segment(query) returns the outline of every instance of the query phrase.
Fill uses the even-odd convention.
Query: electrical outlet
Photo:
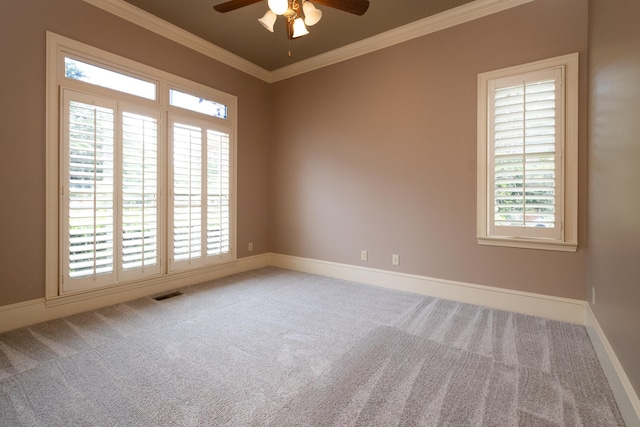
[[[398,264],[399,266],[399,255],[397,254],[393,254],[392,257],[392,264],[397,266]]]
[[[361,261],[367,261],[368,259],[368,252],[364,250],[362,250],[361,253]]]
[[[595,291],[595,287],[592,287],[592,304],[595,305],[596,303]]]
[[[254,250],[254,247],[253,242],[249,242],[248,245],[248,251],[250,252]]]

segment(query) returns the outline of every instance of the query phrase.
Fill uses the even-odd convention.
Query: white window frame
[[[577,236],[578,186],[578,52],[553,58],[479,74],[478,78],[477,153],[477,240],[479,244],[523,248],[576,252],[578,244]],[[496,80],[554,69],[562,69],[564,79],[563,86],[561,140],[556,142],[556,149],[560,154],[560,162],[556,166],[562,188],[558,188],[558,209],[560,229],[552,238],[543,234],[535,235],[535,228],[525,233],[497,234],[492,226],[493,190],[490,186],[493,160],[492,145],[490,138],[489,108],[491,83]]]
[[[47,31],[46,154],[46,233],[45,298],[48,304],[59,304],[149,286],[174,283],[176,287],[191,283],[194,278],[205,278],[221,268],[233,267],[236,263],[236,173],[237,97],[96,48]],[[115,100],[123,105],[139,105],[142,110],[159,112],[159,152],[158,156],[159,190],[160,267],[151,274],[139,275],[123,274],[119,265],[116,269],[117,280],[88,289],[64,291],[62,284],[63,276],[62,229],[64,220],[61,214],[61,196],[65,183],[61,181],[61,174],[65,172],[61,167],[61,143],[63,139],[64,108],[62,94],[65,89]],[[193,268],[176,271],[170,270],[168,231],[170,227],[169,221],[168,181],[169,177],[168,154],[168,115],[175,112],[190,117],[194,117],[225,130],[229,134],[230,146],[230,205],[229,209],[230,231],[230,251],[222,257],[217,257]],[[147,99],[65,77],[64,57],[72,58],[154,83],[158,89],[156,99]],[[227,105],[227,118],[214,117],[169,105],[169,92],[170,88],[178,88],[182,91]],[[122,215],[118,210],[115,217]]]

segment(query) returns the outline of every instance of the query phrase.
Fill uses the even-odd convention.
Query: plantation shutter
[[[170,177],[172,184],[170,230],[173,242],[171,255],[170,270],[176,270],[201,265],[212,264],[231,259],[231,212],[230,208],[231,186],[231,158],[230,135],[223,126],[218,127],[206,121],[196,120],[170,115],[172,155]]]
[[[64,248],[62,255],[64,267],[62,271],[62,291],[71,291],[101,286],[115,281],[115,261],[114,216],[116,199],[114,189],[115,145],[115,103],[66,90],[63,99],[65,116],[61,159],[65,160],[61,168],[62,198],[61,209],[63,210],[61,231]]]
[[[159,244],[158,157],[158,122],[157,113],[136,113],[125,110],[122,114],[122,177],[121,226],[122,246],[121,277],[130,278],[160,273]]]
[[[551,238],[559,240],[563,226],[559,221],[563,209],[562,196],[562,150],[563,144],[562,111],[563,90],[562,85],[562,68],[532,73],[514,78],[495,79],[489,83],[489,133],[491,157],[489,191],[492,195],[489,226],[492,235]]]
[[[209,129],[207,133],[207,256],[222,256],[230,252],[230,155],[229,134]]]
[[[173,249],[172,257],[174,265],[184,261],[189,266],[202,257],[202,194],[203,179],[202,175],[203,143],[203,132],[201,127],[177,122],[173,122],[172,129],[173,161],[172,165],[173,187],[172,193],[173,209]]]

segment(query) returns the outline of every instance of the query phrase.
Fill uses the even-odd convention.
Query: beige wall
[[[637,21],[640,16],[640,3],[636,0],[622,0],[613,2],[605,0],[590,0],[590,13],[589,108],[589,186],[588,223],[589,243],[587,271],[587,295],[596,288],[596,304],[591,307],[637,393],[640,393],[640,337],[638,332],[640,325],[640,84],[640,28]]]
[[[0,306],[44,297],[45,232],[45,33],[51,31],[238,96],[238,236],[239,256],[246,256],[247,241],[254,241],[254,254],[269,250],[267,221],[268,201],[267,179],[270,126],[269,116],[270,86],[263,82],[140,28],[79,0],[1,0],[0,6],[0,81],[3,85],[0,100],[0,181],[3,191],[0,213]]]
[[[8,84],[0,101],[0,178],[7,192],[0,214],[0,306],[44,296],[44,134],[45,30],[49,30],[239,96],[238,233],[239,257],[246,256],[246,243],[253,240],[258,254],[267,251],[579,299],[585,299],[586,183],[586,85],[587,9],[585,0],[542,0],[271,85],[244,74],[137,27],[79,0],[11,0],[0,5],[1,78]],[[576,51],[581,52],[580,199],[580,247],[577,254],[480,246],[475,242],[476,80],[477,73]],[[391,266],[391,253],[400,253],[400,267]],[[359,259],[360,250],[369,250],[370,260],[363,264]]]
[[[272,174],[271,240],[274,252],[311,258],[564,297],[585,299],[586,170],[587,0],[539,0],[529,4],[274,84],[273,91],[274,127]],[[577,253],[479,246],[476,241],[476,102],[477,73],[565,54],[580,52],[580,172],[579,237],[581,245]],[[394,268],[391,263],[392,253],[400,254],[400,266]],[[369,250],[369,262],[360,262],[360,250]]]

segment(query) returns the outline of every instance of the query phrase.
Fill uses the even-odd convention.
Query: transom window
[[[157,99],[157,86],[155,83],[94,65],[69,57],[65,57],[65,77],[116,90],[133,95],[152,100]]]
[[[227,117],[227,106],[217,102],[199,97],[173,89],[169,89],[170,97],[170,104],[179,107],[211,116],[226,119]]]

